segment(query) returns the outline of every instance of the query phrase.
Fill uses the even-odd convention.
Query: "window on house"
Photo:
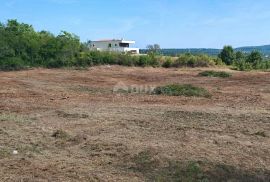
[[[113,47],[112,46],[111,42],[110,44],[109,42],[109,48]]]
[[[129,46],[129,44],[127,43],[120,43],[119,45],[120,47],[124,47],[128,48]]]
[[[94,44],[91,46],[95,47],[95,44]]]
[[[115,47],[119,46],[117,45],[119,44],[115,44]]]

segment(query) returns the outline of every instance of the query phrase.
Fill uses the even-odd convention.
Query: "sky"
[[[163,48],[221,48],[225,45],[232,45],[233,47],[270,44],[270,0],[167,0],[0,0],[0,22],[4,23],[9,19],[16,19],[21,22],[31,24],[37,31],[47,30],[57,35],[62,30],[74,33],[80,37],[81,41],[105,39],[118,38],[122,38],[136,41],[136,46],[140,48],[144,48],[149,44],[157,43]]]

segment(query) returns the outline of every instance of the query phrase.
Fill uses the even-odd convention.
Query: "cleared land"
[[[241,181],[270,181],[270,72],[237,72],[231,71],[233,76],[228,78],[201,77],[197,75],[206,69],[173,69],[151,68],[132,68],[116,66],[91,67],[89,70],[39,69],[15,72],[0,72],[0,181],[154,181],[176,181],[180,179],[184,181],[233,179]],[[208,89],[211,94],[211,98],[154,95],[141,93],[112,93],[114,86],[120,82],[128,85],[151,86],[160,86],[170,84],[190,84]],[[14,150],[18,151],[17,155],[12,154]]]

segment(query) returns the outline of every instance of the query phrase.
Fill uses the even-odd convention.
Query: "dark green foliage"
[[[238,50],[235,54],[235,60],[239,61],[243,59],[245,59],[245,54],[243,52],[239,51]]]
[[[137,62],[136,63],[137,66],[142,66],[143,67],[149,65],[150,61],[150,57],[148,56],[140,56]]]
[[[135,56],[127,54],[123,54],[107,52],[91,52],[87,47],[87,43],[81,43],[79,37],[73,34],[63,31],[58,35],[56,36],[46,31],[36,32],[32,26],[22,23],[20,23],[15,20],[10,20],[5,24],[0,24],[0,70],[19,70],[28,67],[41,67],[54,68],[69,67],[73,66],[82,68],[83,67],[108,64],[109,65],[139,66],[145,67],[146,66],[160,66],[160,63],[158,59],[155,55]]]
[[[33,66],[56,67],[70,66],[73,65],[79,55],[81,44],[79,38],[76,36],[67,32],[61,32],[61,34],[57,36],[45,31],[37,32],[34,30],[32,26],[23,23],[19,23],[15,20],[8,20],[7,24],[1,24],[0,29],[0,70],[17,70],[22,69],[26,67]]]
[[[247,56],[246,61],[246,62],[250,63],[254,65],[257,63],[262,61],[263,59],[263,58],[260,52],[256,51],[253,51]]]
[[[244,54],[243,52],[237,51],[235,54],[233,48],[230,46],[225,46],[219,55],[219,57],[225,64],[234,66],[236,70],[242,71],[256,69],[265,70],[270,69],[270,60],[264,59],[264,58],[261,52],[254,50],[249,53],[250,54]]]
[[[270,69],[270,60],[264,60],[262,54],[260,52],[256,51],[252,51],[250,54],[240,59],[236,59],[233,64],[233,65],[237,70],[242,71],[255,69],[260,70],[266,70]]]
[[[26,66],[24,62],[23,63],[22,59],[15,57],[11,57],[9,58],[5,58],[5,59],[0,61],[0,70],[15,71],[20,70],[26,68]]]
[[[230,73],[222,71],[204,71],[200,73],[199,72],[199,76],[212,77],[216,77],[227,78],[232,76]]]
[[[182,84],[184,85],[176,84],[171,84],[173,85],[168,85],[155,88],[153,92],[154,94],[161,95],[178,96],[185,96],[189,97],[193,96],[198,97],[211,97],[211,95],[206,89],[199,87],[194,86],[189,84]]]
[[[225,64],[230,65],[232,64],[235,58],[234,49],[230,46],[224,46],[223,50],[222,50],[218,56]]]

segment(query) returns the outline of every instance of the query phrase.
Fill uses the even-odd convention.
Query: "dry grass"
[[[103,66],[90,68],[89,70],[53,70],[39,69],[15,72],[0,72],[0,92],[0,181],[155,181],[161,181],[198,180],[221,181],[223,179],[238,181],[269,181],[270,161],[269,155],[270,151],[270,96],[266,91],[270,89],[270,73],[264,72],[233,72],[233,76],[227,79],[206,77],[197,77],[198,74],[207,69],[173,69],[151,68],[131,68],[116,66],[107,67]],[[114,87],[119,81],[129,86],[159,86],[173,84],[190,84],[207,89],[212,94],[212,98],[156,95],[132,93],[112,93]],[[18,155],[12,154],[12,150],[18,150]]]

